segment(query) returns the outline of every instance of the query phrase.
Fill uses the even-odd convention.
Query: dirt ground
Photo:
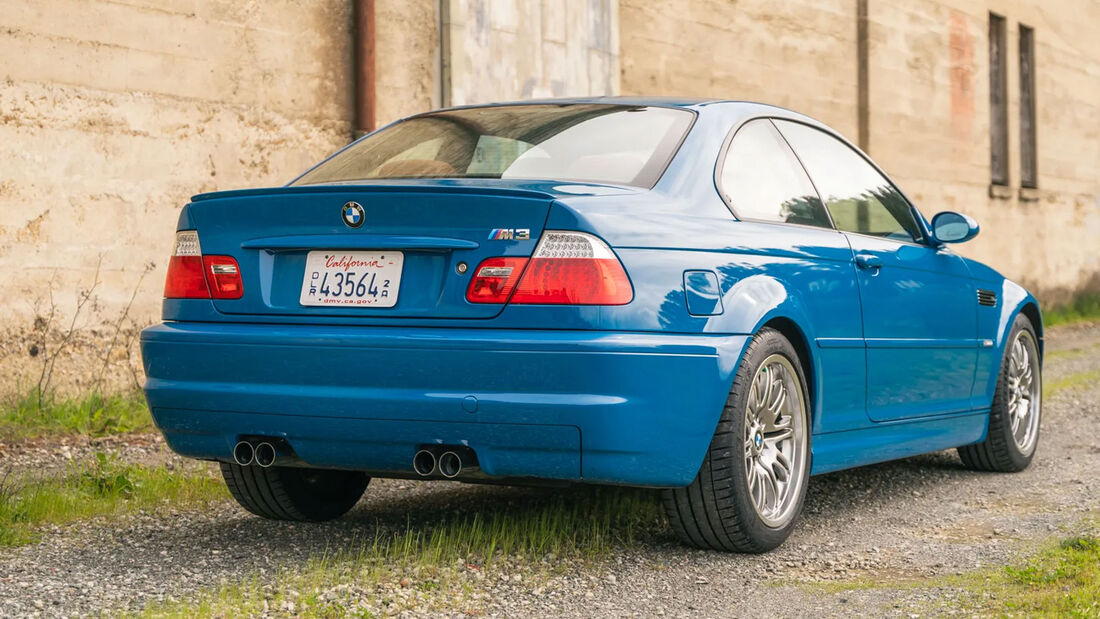
[[[801,522],[792,537],[779,550],[760,556],[723,554],[682,548],[666,530],[604,560],[540,578],[491,578],[484,580],[481,611],[490,616],[648,616],[739,617],[951,614],[958,592],[948,587],[905,587],[915,579],[966,573],[1021,558],[1052,538],[1067,535],[1100,511],[1100,384],[1082,378],[1100,369],[1100,324],[1054,329],[1048,335],[1044,380],[1057,391],[1044,402],[1042,435],[1037,456],[1029,470],[1007,476],[966,471],[953,450],[813,478]],[[376,480],[359,506],[343,520],[317,525],[274,523],[252,518],[228,502],[206,511],[174,511],[48,529],[38,544],[0,551],[0,615],[40,614],[54,616],[107,613],[253,576],[267,578],[277,569],[335,549],[353,548],[369,539],[378,522],[404,523],[409,515],[457,509],[488,509],[502,501],[523,502],[545,493],[571,490],[472,487],[455,483]],[[0,466],[49,470],[90,449],[85,441],[59,445],[40,442],[0,446]],[[175,458],[152,436],[114,443],[124,457],[146,462]],[[874,579],[876,586],[852,589],[834,584]]]

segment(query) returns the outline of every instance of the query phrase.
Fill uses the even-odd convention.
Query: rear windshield
[[[331,183],[378,179],[413,178],[475,178],[534,179],[611,183],[651,188],[660,177],[693,120],[693,112],[671,108],[604,104],[531,104],[461,109],[437,112],[413,117],[362,139],[295,180],[292,185]]]

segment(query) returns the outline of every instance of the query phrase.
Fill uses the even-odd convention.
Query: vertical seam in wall
[[[439,42],[438,63],[439,71],[438,90],[440,107],[448,107],[452,105],[451,80],[450,18],[450,0],[438,0],[437,25]]]
[[[869,122],[869,43],[868,0],[856,0],[857,7],[857,118],[859,147],[865,152],[869,152],[870,129]]]

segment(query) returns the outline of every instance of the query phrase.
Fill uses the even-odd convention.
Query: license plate
[[[393,307],[397,301],[403,264],[403,253],[397,251],[377,252],[354,252],[310,251],[307,256],[303,283],[301,289],[300,304],[306,306],[340,306]]]

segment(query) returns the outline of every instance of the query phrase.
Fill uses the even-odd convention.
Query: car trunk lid
[[[503,304],[472,304],[464,297],[473,271],[483,259],[496,256],[531,256],[541,233],[555,193],[518,183],[481,186],[468,182],[438,181],[353,185],[332,185],[224,192],[194,197],[189,213],[200,235],[203,255],[230,255],[239,262],[245,294],[239,299],[214,299],[215,308],[221,313],[272,316],[359,317],[374,318],[491,318],[501,311]],[[325,269],[318,270],[318,262],[336,263],[336,270],[356,273],[348,279],[363,289],[381,287],[387,276],[399,280],[390,284],[397,299],[377,300],[369,305],[304,305],[303,286],[320,286]],[[346,223],[343,208],[351,202],[361,206],[362,223],[354,228],[355,214]],[[329,293],[339,277],[330,271]]]

